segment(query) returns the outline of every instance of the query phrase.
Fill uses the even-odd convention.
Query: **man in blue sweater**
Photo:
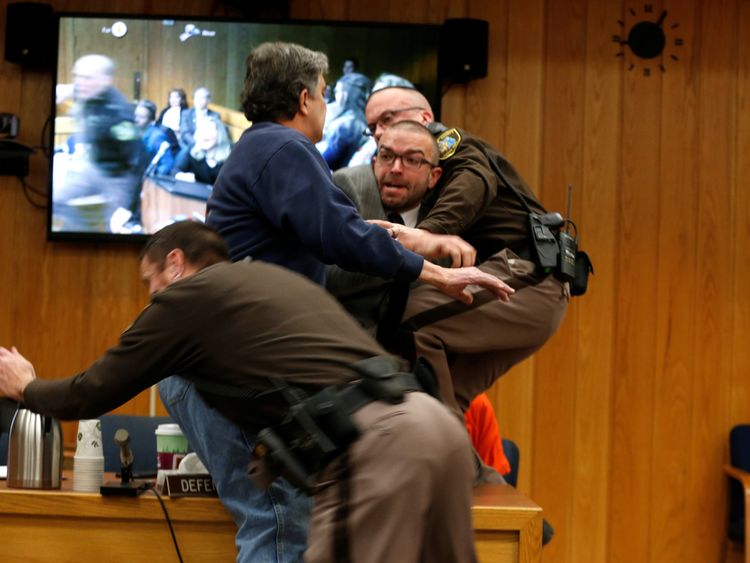
[[[471,304],[473,297],[467,286],[487,287],[498,298],[506,302],[514,291],[504,283],[472,266],[477,253],[458,237],[413,231],[399,238],[399,231],[370,224],[361,218],[350,200],[333,184],[329,168],[314,143],[321,140],[326,110],[324,93],[327,56],[293,44],[265,42],[249,55],[242,101],[245,115],[254,125],[245,131],[222,169],[207,207],[207,223],[219,232],[229,244],[232,260],[252,259],[275,263],[297,272],[322,285],[325,280],[325,264],[336,264],[343,268],[385,278],[409,281],[420,280],[463,302]],[[280,479],[269,492],[255,490],[245,475],[254,436],[245,436],[241,430],[205,404],[190,383],[175,376],[159,384],[162,400],[216,480],[219,494],[238,524],[239,560],[298,561],[304,548],[308,503]],[[422,257],[450,257],[455,268],[441,268]]]

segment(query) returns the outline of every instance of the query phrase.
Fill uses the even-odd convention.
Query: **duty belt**
[[[312,495],[319,490],[317,479],[318,472],[335,458],[347,450],[350,444],[358,439],[361,432],[351,417],[353,413],[373,401],[383,401],[393,404],[402,403],[407,392],[423,390],[416,375],[397,371],[400,364],[392,357],[375,357],[351,365],[352,370],[361,375],[361,379],[354,383],[328,386],[310,397],[282,381],[275,382],[289,402],[289,409],[280,424],[262,429],[258,433],[254,455],[262,464],[263,469],[257,464],[253,464],[251,474],[256,485],[269,484],[268,476],[282,475],[292,484]]]
[[[363,376],[358,382],[339,389],[338,396],[339,404],[351,414],[374,400],[379,400],[394,404],[402,402],[405,393],[413,391],[422,391],[423,387],[414,373],[400,372],[398,362],[391,358],[381,356],[377,356],[356,363],[351,366],[353,370]]]

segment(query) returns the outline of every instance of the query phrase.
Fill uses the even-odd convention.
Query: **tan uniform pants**
[[[466,305],[447,296],[432,286],[422,285],[411,291],[403,318],[404,326],[414,331],[416,354],[427,359],[435,370],[441,395],[445,403],[458,414],[465,412],[473,398],[490,387],[494,381],[517,363],[532,355],[552,336],[562,321],[569,299],[568,287],[550,275],[541,280],[534,274],[534,263],[519,258],[506,248],[479,265],[480,269],[517,288],[507,304],[489,296],[487,291],[477,289],[474,305]]]
[[[352,415],[363,435],[350,447],[349,508],[345,523],[352,563],[472,563],[476,561],[471,518],[472,483],[474,468],[468,436],[464,427],[445,406],[425,393],[413,392],[398,406],[376,401],[368,404]],[[340,504],[339,462],[335,461],[321,473],[320,482],[329,480],[338,482],[315,496],[305,561],[312,563],[330,563],[337,561],[333,549],[337,514]]]

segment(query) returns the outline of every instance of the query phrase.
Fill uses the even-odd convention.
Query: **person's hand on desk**
[[[25,388],[35,377],[35,371],[33,365],[13,347],[9,350],[0,345],[0,397],[7,397],[18,401],[22,401]]]

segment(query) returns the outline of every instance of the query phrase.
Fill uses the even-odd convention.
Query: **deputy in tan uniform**
[[[471,400],[517,363],[535,353],[558,328],[569,301],[568,285],[540,270],[534,260],[527,206],[540,215],[546,212],[513,166],[485,142],[461,129],[448,129],[435,121],[427,99],[415,89],[392,87],[372,93],[366,108],[368,127],[380,146],[371,166],[339,170],[333,179],[358,206],[363,218],[380,219],[397,212],[418,231],[459,235],[476,248],[479,269],[493,275],[517,290],[510,303],[499,303],[477,288],[472,305],[451,302],[424,285],[410,291],[402,317],[401,329],[407,329],[414,349],[405,351],[400,341],[400,352],[426,358],[435,369],[442,398],[457,414],[466,410]],[[360,320],[374,313],[365,311],[369,306],[381,309],[374,315],[388,314],[382,295],[363,297],[344,275],[328,270],[328,287]],[[505,186],[493,168],[493,162],[516,190]],[[394,326],[379,333],[385,340],[399,328]],[[406,237],[410,230],[384,223]],[[409,158],[415,164],[423,159],[421,166],[409,166]],[[403,121],[412,121],[412,125],[400,126]],[[421,136],[416,124],[424,125]]]
[[[206,394],[206,400],[241,426],[254,433],[264,426],[276,427],[290,409],[282,400],[286,394],[267,394],[280,386],[308,396],[326,387],[338,394],[350,391],[364,379],[362,369],[384,375],[400,366],[319,286],[291,271],[258,261],[229,264],[226,246],[215,232],[200,223],[182,222],[166,227],[150,239],[141,262],[142,276],[152,295],[152,302],[123,334],[119,343],[83,372],[65,379],[37,379],[32,365],[17,350],[0,347],[0,395],[22,402],[33,411],[66,419],[92,418],[114,408],[174,372],[194,382],[226,386],[248,393],[244,398]],[[444,406],[424,392],[403,393],[400,401],[369,400],[348,412],[360,436],[318,474],[306,559],[310,562],[348,561],[365,562],[475,562],[471,521],[471,451],[465,430]],[[259,393],[266,393],[262,402],[251,398]]]

